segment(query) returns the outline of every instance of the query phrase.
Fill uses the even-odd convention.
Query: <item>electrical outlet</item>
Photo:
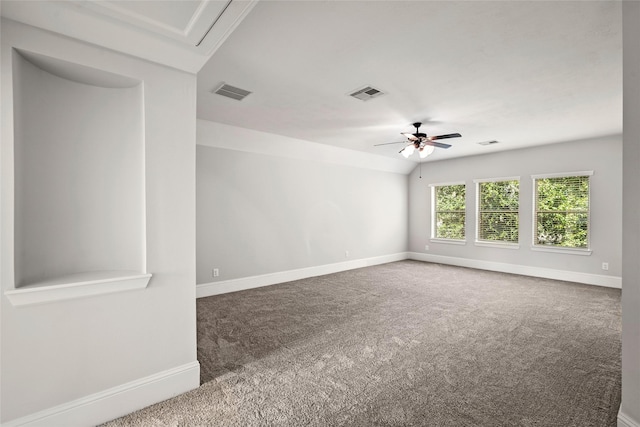
[[[602,270],[607,270],[609,269],[609,265],[608,262],[603,262],[602,265]]]
[[[427,251],[429,250],[429,246],[427,245],[426,244],[424,250]]]
[[[212,277],[219,277],[219,270],[218,268],[214,268],[212,271]]]
[[[347,251],[349,250],[345,251],[345,258],[348,258],[349,256],[349,251]]]

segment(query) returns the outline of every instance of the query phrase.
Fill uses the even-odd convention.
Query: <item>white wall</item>
[[[43,425],[85,425],[96,424],[197,386],[199,371],[196,358],[195,275],[195,125],[196,79],[194,75],[150,63],[10,21],[2,20],[1,72],[2,113],[1,170],[1,303],[0,370],[1,378],[0,422],[32,420],[31,415],[44,416]],[[15,287],[14,262],[14,132],[12,48],[18,48],[140,80],[144,87],[144,111],[147,271],[154,275],[146,289],[23,307],[14,307],[3,293]],[[56,422],[56,415],[72,414],[71,422]],[[69,412],[55,411],[65,407]]]
[[[279,150],[274,149],[274,155],[232,150],[211,146],[216,144],[225,145],[231,141],[214,141],[204,128],[210,125],[199,120],[198,143],[197,152],[197,282],[204,283],[247,277],[405,252],[407,247],[407,176],[402,174],[347,166],[326,161],[299,159],[277,156]],[[255,132],[253,142],[258,143],[278,137]],[[235,144],[242,144],[244,130],[237,129],[237,136],[226,133]],[[220,276],[214,279],[211,273],[212,268],[220,268]],[[304,141],[296,142],[301,145],[308,144]]]
[[[640,78],[640,7],[640,3],[627,1],[623,3],[623,44],[624,48],[623,69],[624,92],[623,119],[624,130],[623,167],[624,175],[623,198],[623,263],[622,278],[623,282],[622,303],[622,401],[618,418],[620,427],[640,427],[640,243]]]
[[[526,274],[538,271],[576,272],[575,281],[591,276],[595,282],[618,283],[622,270],[621,238],[622,234],[621,219],[622,187],[622,136],[613,136],[587,140],[555,144],[534,148],[498,152],[484,155],[422,164],[422,180],[417,169],[411,173],[409,183],[410,194],[409,251],[431,256],[449,257],[453,260],[474,260],[476,268],[497,263],[525,267],[519,270]],[[533,237],[532,225],[533,187],[531,175],[561,172],[583,171],[594,170],[591,180],[591,218],[590,241],[593,253],[589,256],[532,251],[531,244]],[[520,249],[493,248],[475,245],[476,221],[475,209],[476,195],[474,179],[520,176]],[[467,190],[466,246],[430,242],[431,204],[429,184],[445,183],[465,181]],[[602,262],[609,262],[609,270],[604,272],[601,268]],[[571,279],[571,275],[557,276]],[[425,251],[425,245],[429,245],[429,251]]]

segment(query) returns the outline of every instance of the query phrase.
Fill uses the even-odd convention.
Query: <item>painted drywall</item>
[[[197,283],[207,283],[317,266],[407,251],[407,175],[351,167],[313,160],[301,160],[262,154],[198,145],[197,151]],[[212,268],[219,268],[219,277],[212,277]]]
[[[622,279],[623,283],[622,302],[622,400],[619,417],[619,426],[640,427],[640,262],[640,202],[640,43],[640,2],[623,2],[623,44],[624,48],[623,71],[624,92],[623,119],[624,136],[623,151],[623,227],[624,231],[623,242],[623,262]]]
[[[480,261],[496,262],[529,267],[619,277],[622,271],[622,225],[622,137],[619,135],[594,139],[546,145],[541,147],[499,152],[492,154],[425,163],[422,167],[422,179],[418,168],[411,173],[409,183],[409,250],[413,252]],[[591,256],[532,251],[533,232],[532,228],[533,186],[531,175],[567,172],[593,171],[590,189],[591,204],[590,221],[590,241],[592,252]],[[474,179],[509,177],[520,176],[520,218],[519,249],[511,249],[479,246],[475,246],[476,220],[475,210],[476,198]],[[466,182],[466,244],[462,246],[430,241],[431,227],[431,201],[429,184]],[[604,272],[601,268],[603,262],[609,262],[609,270]]]
[[[15,219],[15,286],[27,285],[58,277],[84,272],[111,270],[145,272],[144,197],[144,126],[142,81],[129,88],[96,86],[63,78],[33,64],[15,50],[13,56],[14,79]]]
[[[198,144],[208,146],[281,157],[296,160],[300,162],[315,161],[332,164],[378,171],[392,172],[406,175],[412,171],[415,165],[413,161],[408,161],[399,156],[395,158],[358,151],[264,132],[198,119],[197,124]]]
[[[95,424],[184,391],[184,387],[162,388],[162,373],[182,372],[182,367],[196,365],[195,266],[195,133],[196,77],[192,75],[3,19],[1,56],[2,123],[1,160],[1,292],[14,288],[14,148],[13,81],[12,48],[29,51],[140,80],[144,88],[144,107],[146,230],[146,270],[154,275],[146,289],[23,307],[13,307],[5,295],[1,296],[0,374],[1,382],[0,420],[3,424],[89,397],[92,403],[106,396],[102,392],[112,390],[111,396],[128,396],[127,391],[146,390],[132,401],[125,399],[105,407],[98,417],[94,411],[85,411],[73,421],[79,425]],[[146,380],[154,382],[154,393],[140,386]],[[198,387],[197,368],[187,388]]]

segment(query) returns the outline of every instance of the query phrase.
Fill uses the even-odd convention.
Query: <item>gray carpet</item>
[[[586,426],[614,426],[620,401],[621,337],[620,290],[412,261],[402,261],[198,300],[198,357],[202,367],[202,387],[111,422],[107,426]]]

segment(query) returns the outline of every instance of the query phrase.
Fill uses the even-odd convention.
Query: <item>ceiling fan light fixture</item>
[[[425,158],[434,152],[435,148],[434,146],[423,146],[425,147],[421,147],[419,151],[419,157],[421,158]]]
[[[413,154],[415,150],[415,146],[412,144],[408,145],[401,151],[401,154],[404,156],[402,157],[408,158]]]
[[[458,133],[445,134],[443,135],[429,136],[425,133],[421,133],[419,130],[421,123],[417,122],[412,124],[416,129],[415,133],[402,132],[401,134],[407,138],[409,142],[395,142],[379,144],[374,144],[377,146],[382,145],[399,144],[403,143],[408,144],[398,152],[408,159],[417,149],[421,159],[425,158],[434,152],[436,148],[449,148],[452,146],[446,143],[436,142],[436,140],[462,137],[462,135]]]

